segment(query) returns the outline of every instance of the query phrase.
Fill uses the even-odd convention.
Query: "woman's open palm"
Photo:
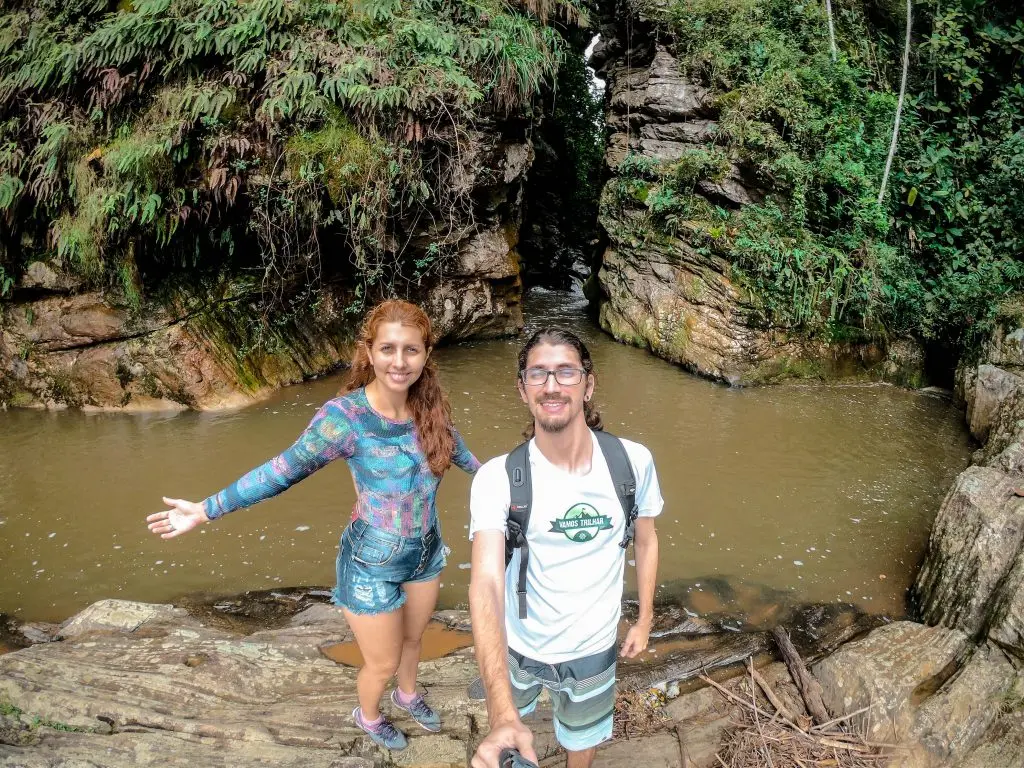
[[[209,520],[202,505],[197,503],[185,500],[163,497],[163,502],[171,508],[148,516],[147,521],[150,531],[159,535],[164,539],[173,538],[188,531]]]

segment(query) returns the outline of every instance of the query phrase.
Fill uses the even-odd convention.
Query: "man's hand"
[[[522,723],[521,719],[516,719],[491,729],[488,735],[480,744],[470,764],[472,768],[499,768],[499,759],[501,751],[506,748],[514,748],[526,759],[536,763],[537,757],[533,747],[533,733]]]
[[[651,620],[641,620],[630,628],[625,639],[621,649],[621,656],[625,658],[634,658],[647,648],[651,626]]]

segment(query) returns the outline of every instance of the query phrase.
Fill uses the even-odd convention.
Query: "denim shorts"
[[[401,585],[405,583],[429,581],[438,577],[446,563],[448,548],[444,545],[437,520],[421,537],[408,538],[378,529],[361,519],[354,519],[342,534],[336,566],[337,582],[333,602],[356,614],[373,615],[396,611],[406,602],[406,595]]]

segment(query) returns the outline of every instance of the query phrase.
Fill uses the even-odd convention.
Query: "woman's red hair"
[[[435,363],[428,357],[422,373],[409,389],[408,404],[412,414],[420,447],[426,455],[431,471],[440,478],[451,465],[455,447],[450,406],[439,382]],[[407,301],[393,299],[379,303],[367,315],[362,325],[348,377],[342,389],[342,395],[365,386],[375,379],[375,374],[368,354],[381,324],[396,322],[406,326],[415,327],[421,334],[425,348],[428,352],[435,346],[430,319],[422,309]]]

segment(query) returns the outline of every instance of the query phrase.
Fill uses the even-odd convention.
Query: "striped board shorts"
[[[534,712],[541,690],[547,688],[552,704],[556,739],[561,746],[570,751],[586,750],[612,737],[615,698],[616,646],[604,651],[590,656],[551,665],[531,659],[509,648],[508,663],[514,700],[521,717]]]

